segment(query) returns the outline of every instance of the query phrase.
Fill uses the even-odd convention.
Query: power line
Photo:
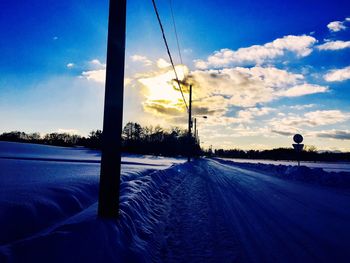
[[[176,70],[174,64],[170,51],[167,40],[165,34],[163,26],[159,15],[158,10],[156,5],[155,0],[152,0],[153,5],[160,27],[162,34],[163,39],[166,47],[167,51],[172,67],[175,74],[175,77],[179,87],[180,93],[181,91],[182,98],[188,111],[189,109],[184,96]]]
[[[181,51],[179,43],[178,35],[175,21],[173,9],[173,4],[172,0],[169,0],[169,3],[171,11],[172,18],[174,29],[175,34],[177,43],[178,52],[180,60],[180,62],[183,66],[182,54],[181,56]]]

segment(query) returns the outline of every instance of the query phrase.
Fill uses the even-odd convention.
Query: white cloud
[[[237,117],[238,117],[243,121],[239,121],[242,123],[243,122],[251,122],[253,118],[262,116],[267,115],[273,111],[275,110],[273,108],[265,107],[257,108],[259,107],[251,107],[253,108],[248,108],[240,110],[237,113]]]
[[[133,62],[139,62],[143,64],[145,66],[150,66],[154,63],[145,56],[134,54],[136,55],[132,55],[131,58]]]
[[[277,128],[280,130],[282,126],[287,132],[290,129],[304,126],[311,127],[315,127],[319,126],[336,124],[345,121],[349,119],[350,115],[349,113],[345,113],[339,110],[317,110],[319,111],[307,112],[303,116],[294,114],[290,114],[286,117],[282,118],[274,118],[269,122],[270,126]]]
[[[157,67],[160,68],[166,68],[170,66],[171,66],[171,64],[167,62],[167,61],[162,58],[161,58],[157,60]]]
[[[307,108],[311,108],[317,106],[314,104],[307,104],[305,105],[296,105],[290,106],[290,109],[302,110]]]
[[[216,129],[218,124],[224,127],[232,127],[229,125],[235,124],[243,127],[243,124],[249,124],[253,123],[257,119],[267,115],[276,110],[268,107],[257,107],[245,108],[237,111],[234,116],[226,116],[227,108],[223,107],[223,103],[216,106],[223,108],[223,111],[213,111],[214,113],[211,117],[210,114],[208,118],[205,122],[206,126],[211,126]],[[206,100],[201,101],[201,105],[203,104],[212,110],[214,110],[211,104],[208,104]],[[225,102],[226,106],[227,107],[229,103]],[[246,126],[244,128],[246,131]],[[244,135],[247,136],[247,133]]]
[[[232,148],[233,143],[232,138],[238,138],[242,141],[242,138],[257,136],[261,137],[265,137],[269,132],[267,127],[261,127],[251,126],[247,123],[240,123],[238,122],[233,125],[227,125],[233,123],[219,123],[207,124],[210,119],[209,117],[207,121],[203,122],[202,126],[200,130],[201,134],[205,136],[207,144],[218,144],[219,142],[219,147],[223,147],[223,141],[227,141],[229,148]],[[249,145],[252,145],[250,140]],[[208,142],[211,141],[211,143]]]
[[[280,96],[291,97],[296,97],[301,96],[318,93],[324,93],[328,91],[328,87],[317,85],[305,83],[300,85],[294,86],[286,90],[280,92],[279,95]]]
[[[105,83],[106,73],[106,69],[101,69],[97,70],[83,71],[81,75],[80,74],[80,78],[84,78],[90,81],[96,82],[100,84],[104,84]],[[133,79],[129,78],[125,77],[127,78],[124,78],[124,87],[127,86],[128,86],[132,83]]]
[[[349,17],[345,19],[346,21],[350,22],[350,17]]]
[[[228,68],[221,70],[198,70],[191,72],[192,80],[196,83],[194,91],[194,96],[201,99],[215,95],[219,95],[224,96],[231,106],[248,107],[253,107],[258,104],[269,102],[280,97],[293,97],[316,93],[322,93],[328,90],[326,87],[305,83],[303,75],[291,73],[287,71],[271,67],[258,67],[248,68],[236,67],[234,68]]]
[[[76,65],[73,63],[69,63],[65,66],[70,69],[74,67]]]
[[[94,60],[89,61],[89,66],[90,70],[83,71],[81,75],[79,76],[82,78],[84,78],[90,81],[93,81],[99,83],[105,83],[106,71],[106,64],[102,63],[101,61],[97,59],[92,59]]]
[[[329,82],[343,81],[346,80],[350,79],[350,66],[349,66],[342,69],[337,69],[329,71],[328,73],[324,75],[324,79]]]
[[[349,113],[345,113],[339,110],[319,110],[317,111],[309,112],[304,115],[308,122],[310,127],[311,126],[326,125],[333,124],[341,122],[343,122],[349,119]]]
[[[345,30],[346,29],[346,25],[345,27],[344,22],[340,21],[334,21],[332,22],[331,22],[327,25],[328,29],[332,32],[338,32],[342,30]]]
[[[348,48],[350,48],[350,41],[342,41],[339,40],[335,41],[330,41],[316,47],[320,50],[338,50]]]
[[[238,67],[234,68],[238,71],[255,80],[263,81],[267,86],[283,86],[288,84],[292,85],[297,83],[305,77],[301,74],[297,74],[293,73],[273,67],[263,67],[255,66],[257,67],[248,68]]]
[[[94,81],[100,83],[104,83],[105,81],[106,74],[106,70],[104,69],[101,69],[97,70],[83,71],[81,76],[84,78],[86,78],[88,80]]]
[[[206,115],[210,117],[206,121],[207,125],[226,125],[248,123],[253,123],[257,119],[276,111],[274,109],[261,105],[283,97],[295,97],[310,94],[326,92],[328,89],[325,87],[306,83],[303,75],[290,72],[272,67],[256,67],[250,68],[237,67],[233,68],[226,68],[222,70],[198,70],[192,71],[186,81],[193,84],[193,111],[194,115]],[[143,104],[145,111],[155,116],[160,115],[166,118],[172,123],[185,123],[184,115],[185,109],[180,93],[171,81],[175,78],[172,69],[159,69],[158,72],[153,72],[135,77],[141,85],[141,91],[144,96],[145,100]],[[229,112],[232,107],[240,107],[235,113]],[[185,97],[188,98],[188,92],[185,88]],[[182,74],[179,79],[184,79]],[[182,68],[177,65],[177,69]],[[189,70],[185,67],[185,71]]]
[[[195,65],[197,69],[220,68],[228,66],[249,63],[260,64],[285,55],[290,51],[300,57],[308,56],[312,51],[312,47],[317,41],[314,37],[305,35],[299,36],[289,35],[282,38],[279,38],[263,45],[255,45],[248,47],[239,49],[235,51],[228,49],[222,49],[219,51],[214,52],[214,54],[208,57],[207,60],[196,60]]]
[[[106,64],[103,63],[97,59],[92,59],[94,60],[89,61],[89,64],[95,69],[102,69],[106,68]]]

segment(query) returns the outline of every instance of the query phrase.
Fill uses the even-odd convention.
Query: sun
[[[182,100],[182,96],[180,91],[176,89],[177,85],[174,81],[175,77],[174,71],[169,69],[168,71],[152,75],[154,76],[139,79],[139,82],[143,85],[144,89],[143,92],[146,98],[146,103],[151,104],[156,103],[159,105],[160,103],[162,107],[176,109],[180,112],[184,111],[183,105],[181,104]],[[186,67],[182,66],[177,66],[176,68],[178,75],[180,81],[183,80],[188,71]],[[184,94],[186,97],[186,90],[184,90]]]

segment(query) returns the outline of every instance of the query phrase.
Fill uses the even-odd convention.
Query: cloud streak
[[[327,138],[341,140],[350,140],[350,131],[348,130],[332,130],[330,131],[325,131],[319,132],[315,135],[318,137],[323,138]]]
[[[145,66],[150,66],[154,63],[152,61],[145,56],[135,54],[131,56],[131,60],[134,62],[138,62],[144,65]]]
[[[221,68],[234,65],[251,64],[259,65],[285,55],[288,53],[292,53],[299,57],[304,57],[309,55],[312,51],[312,47],[317,41],[314,37],[305,35],[297,36],[289,35],[282,38],[279,38],[263,45],[255,45],[248,47],[239,49],[235,51],[228,49],[222,49],[209,56],[206,60],[196,60],[195,63],[196,68],[200,69],[217,68]]]
[[[286,90],[280,92],[278,95],[282,97],[284,96],[287,97],[298,97],[306,95],[314,94],[319,93],[323,93],[328,92],[328,87],[312,84],[305,83],[303,84],[294,86]]]
[[[340,69],[331,70],[326,74],[324,75],[324,79],[328,82],[337,82],[344,81],[350,79],[350,66]]]
[[[320,50],[339,50],[343,49],[350,48],[350,41],[343,41],[338,40],[334,41],[330,41],[316,47]]]
[[[320,126],[331,125],[343,122],[349,120],[350,114],[339,110],[319,110],[317,111],[308,112],[303,115],[290,114],[286,117],[282,118],[273,118],[269,123],[270,126],[276,128],[276,130],[281,130],[277,127],[284,127],[284,131],[290,131],[290,129],[304,127],[316,127]]]

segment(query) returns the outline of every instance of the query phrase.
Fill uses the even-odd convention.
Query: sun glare
[[[144,94],[147,99],[147,103],[157,102],[157,104],[161,103],[163,107],[170,108],[174,108],[180,111],[184,111],[184,107],[181,106],[182,97],[177,85],[175,81],[175,75],[173,71],[169,69],[169,71],[157,74],[151,77],[138,79],[145,89]],[[177,73],[180,81],[182,81],[189,70],[184,66],[176,66]],[[183,90],[185,97],[187,93],[185,88]]]

